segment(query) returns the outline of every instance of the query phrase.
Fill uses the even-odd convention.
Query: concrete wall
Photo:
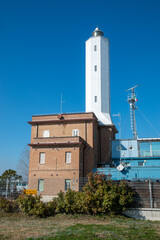
[[[124,215],[125,215],[132,218],[144,220],[159,221],[160,221],[160,208],[156,209],[146,208],[139,208],[137,209],[129,209],[125,211],[124,210]]]

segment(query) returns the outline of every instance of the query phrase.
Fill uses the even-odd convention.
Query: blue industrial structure
[[[105,165],[101,168],[94,169],[94,172],[97,171],[105,174],[108,179],[117,180],[125,179],[129,180],[148,179],[160,179],[160,138],[140,138],[138,139],[134,139],[112,140],[112,160],[110,165]]]

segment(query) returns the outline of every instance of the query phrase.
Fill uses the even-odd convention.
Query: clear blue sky
[[[127,93],[125,90],[137,84],[142,84],[137,88],[138,100],[138,107],[152,124],[157,131],[157,134],[142,116],[138,110],[136,114],[137,118],[138,137],[160,137],[160,113],[159,108],[160,102],[159,98],[160,86],[160,0],[101,0],[97,1],[93,0],[64,0],[60,1],[48,0],[0,0],[0,126],[1,130],[0,145],[1,152],[0,157],[0,173],[9,168],[16,169],[20,154],[24,148],[30,141],[30,135],[31,129],[27,122],[31,119],[32,115],[41,114],[60,113],[60,96],[62,91],[65,102],[63,105],[63,112],[85,112],[85,42],[90,36],[95,27],[99,26],[104,33],[104,36],[110,38],[110,68],[111,90],[111,108],[112,114],[120,112],[122,117],[122,137],[126,138],[131,136],[130,130],[129,111],[129,106],[127,102]],[[116,118],[113,118],[116,124]]]

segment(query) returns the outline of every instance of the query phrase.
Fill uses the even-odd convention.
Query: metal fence
[[[133,207],[138,208],[136,207],[147,208],[160,208],[160,180],[156,179],[137,179],[134,181],[135,180],[131,181],[125,180],[128,185],[135,191],[134,201],[133,203]],[[82,190],[84,185],[87,183],[87,178],[81,178],[79,182],[80,184],[80,190]]]
[[[8,199],[17,199],[20,194],[22,193],[25,188],[26,188],[27,184],[26,182],[16,181],[18,180],[12,181],[14,180],[10,181],[8,179],[6,180],[0,181],[0,197],[4,197]]]
[[[132,187],[135,191],[136,195],[135,194],[134,200],[133,207],[154,208],[160,208],[160,181],[155,179],[148,179],[142,180],[144,179],[138,179],[138,181],[127,181],[128,185]]]
[[[126,182],[129,186],[133,188],[136,194],[134,198],[134,200],[133,207],[156,208],[160,208],[160,181],[156,179],[135,179],[137,180],[127,181],[126,179]],[[4,181],[0,181],[0,196],[10,199],[16,199],[22,193],[25,188],[27,188],[27,184],[24,182],[10,181],[6,180]],[[84,178],[79,178],[79,190],[82,191],[84,187],[88,180],[86,177]],[[52,182],[48,182],[49,185],[54,185],[56,184]],[[62,179],[64,183],[64,179]],[[60,179],[59,181],[60,184]]]

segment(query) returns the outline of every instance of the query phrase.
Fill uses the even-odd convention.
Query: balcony
[[[68,137],[46,137],[38,138],[34,138],[31,144],[28,145],[34,147],[40,146],[38,147],[47,146],[67,146],[65,145],[70,146],[79,146],[86,143],[81,137],[77,136],[73,136]]]

